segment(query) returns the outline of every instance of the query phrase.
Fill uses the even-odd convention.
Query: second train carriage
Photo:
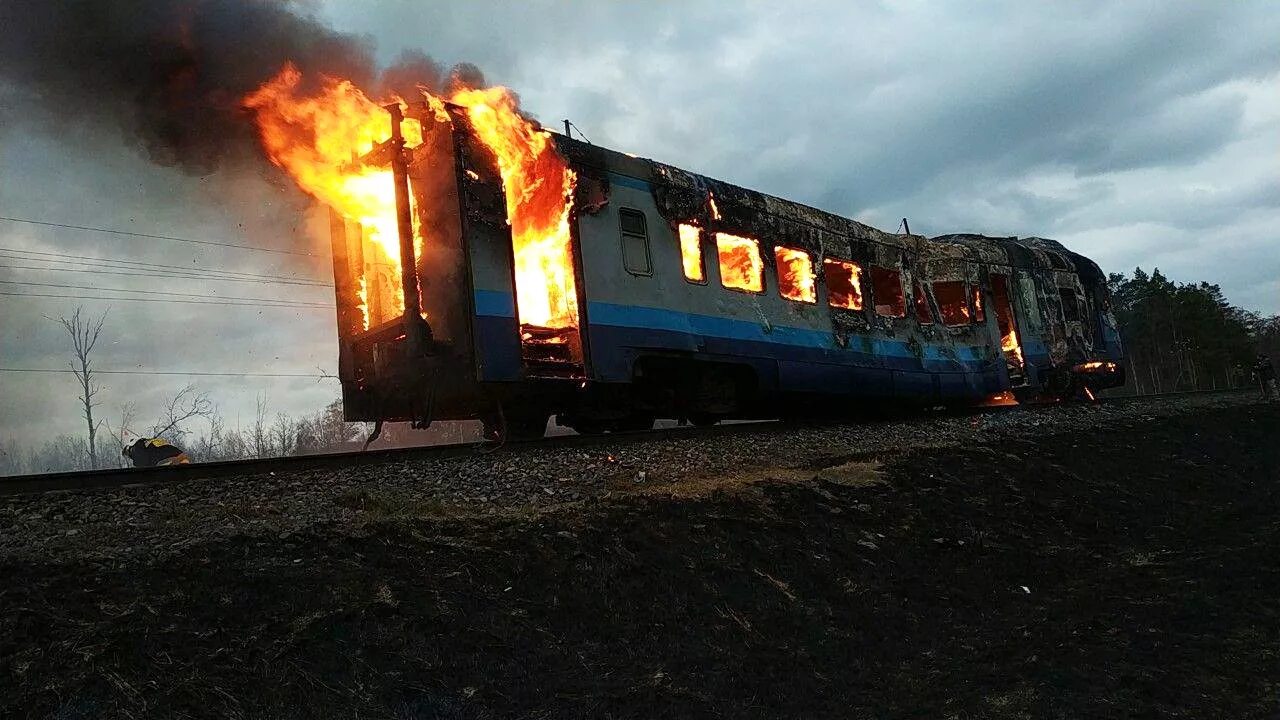
[[[885,233],[862,223],[662,164],[555,135],[555,146],[577,177],[569,222],[574,322],[550,328],[521,323],[519,283],[497,161],[474,140],[463,114],[451,113],[449,122],[435,121],[424,134],[427,162],[408,157],[396,176],[407,188],[413,227],[430,228],[430,242],[400,243],[415,256],[399,277],[405,297],[417,296],[419,305],[365,329],[356,322],[356,296],[363,298],[359,228],[335,219],[333,237],[344,408],[348,420],[427,421],[481,417],[494,432],[541,436],[549,417],[583,432],[649,427],[658,416],[708,424],[720,419],[832,414],[897,405],[976,404],[1000,394],[1061,398],[1123,384],[1122,351],[1099,266],[1051,240],[958,235],[935,237]]]

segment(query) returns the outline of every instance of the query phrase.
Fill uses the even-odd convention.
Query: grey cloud
[[[1280,111],[1250,126],[1237,80],[1280,77],[1280,15],[1266,4],[1069,3],[992,2],[963,4],[817,2],[794,7],[775,3],[421,2],[390,0],[379,3],[323,2],[314,6],[318,33],[349,39],[368,80],[407,48],[437,59],[418,65],[424,75],[461,60],[477,63],[490,81],[515,87],[532,113],[552,127],[568,116],[593,140],[891,228],[905,215],[923,233],[967,231],[1060,237],[1115,271],[1158,265],[1177,279],[1218,281],[1236,302],[1280,313],[1280,260],[1273,228],[1280,226],[1280,186],[1273,170]],[[187,177],[154,167],[130,145],[133,131],[76,123],[42,136],[40,120],[22,112],[15,88],[0,83],[0,200],[6,211],[71,222],[234,239],[285,249],[325,248],[305,217],[308,201],[271,173]],[[111,351],[110,362],[195,367],[333,367],[332,322],[326,315],[208,313],[197,307],[148,314],[141,302],[113,308],[113,328],[147,327]],[[308,259],[128,241],[76,233],[0,227],[0,245],[36,241],[64,252],[134,256],[154,261],[327,277],[327,256]],[[63,304],[19,301],[0,306],[0,362],[60,363],[60,339],[35,315]],[[335,388],[310,381],[208,382],[232,413],[248,419],[255,393],[268,392],[284,410],[306,410],[335,395]],[[0,437],[22,427],[31,407],[48,407],[62,431],[75,429],[62,385],[40,381],[0,398]],[[143,384],[122,377],[112,390],[155,402],[171,381]]]

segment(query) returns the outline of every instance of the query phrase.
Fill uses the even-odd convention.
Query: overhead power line
[[[224,372],[176,371],[128,370],[102,370],[94,369],[93,374],[117,375],[193,376],[224,377],[257,377],[280,378],[337,379],[336,376],[321,372],[305,374],[299,373]],[[70,369],[20,368],[12,368],[0,367],[0,372],[27,373],[42,373],[71,374],[76,372]]]
[[[21,293],[0,291],[1,296],[52,298],[111,301],[146,302],[175,303],[182,304],[231,306],[265,308],[331,309],[333,307],[318,304],[294,303],[283,301],[268,301],[252,303],[248,302],[236,302],[205,300],[193,300],[158,298],[119,297],[93,296],[73,294]]]
[[[69,284],[8,281],[0,280],[0,285],[8,285],[31,286],[100,291],[105,292],[136,293],[141,294],[170,296],[186,298],[204,298],[211,299],[245,301],[263,303],[287,303],[291,305],[297,305],[332,308],[332,304],[291,300],[284,298],[258,298],[234,296],[209,295],[122,288],[106,288],[94,286],[74,285]]]
[[[152,270],[143,268],[127,271],[103,269],[70,268],[48,267],[24,265],[8,265],[0,264],[0,269],[10,269],[33,270],[51,272],[63,272],[105,274],[135,277],[184,279],[205,281],[234,282],[304,286],[313,287],[333,287],[329,285],[310,281],[288,280],[272,280],[248,278],[213,277],[179,269],[170,271]]]
[[[101,233],[115,235],[221,247],[252,251],[313,257],[315,253],[269,248],[259,246],[180,237],[168,235],[129,231],[107,228],[60,223],[4,216],[0,216],[0,221]]]
[[[280,279],[279,275],[253,273],[192,265],[152,263],[120,258],[87,256],[25,249],[0,247],[0,253],[20,256],[10,259],[51,263],[56,262],[75,265],[90,266],[115,265],[170,272],[174,271],[232,277],[275,280]],[[331,283],[316,279],[295,277],[290,279],[299,282],[311,282],[319,286],[332,287]]]

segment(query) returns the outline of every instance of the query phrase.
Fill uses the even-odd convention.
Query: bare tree
[[[225,438],[225,426],[223,418],[215,411],[207,418],[210,426],[207,434],[201,435],[189,453],[197,462],[207,462],[222,459],[223,446]]]
[[[137,417],[137,409],[135,404],[131,402],[125,402],[119,406],[118,411],[119,419],[117,425],[113,428],[109,418],[104,418],[103,422],[108,432],[119,447],[123,449],[126,444],[126,435],[133,433],[132,426]],[[115,464],[119,467],[125,467],[125,459],[118,452],[115,456]]]
[[[0,475],[13,475],[20,474],[23,470],[25,466],[24,459],[19,451],[19,446],[12,437],[0,442]]]
[[[255,418],[252,433],[253,452],[255,456],[261,458],[271,455],[272,447],[272,437],[267,422],[269,407],[267,397],[260,393],[256,399]]]
[[[189,433],[184,424],[195,418],[209,419],[216,414],[216,407],[207,392],[201,392],[193,385],[188,384],[168,400],[161,415],[149,431],[152,437],[169,437],[180,439]]]
[[[271,427],[273,443],[280,456],[290,455],[295,448],[298,432],[298,424],[283,412],[278,412],[274,423]]]
[[[98,317],[96,321],[82,314],[83,306],[77,306],[71,318],[59,317],[58,321],[65,329],[71,337],[75,360],[69,365],[81,388],[80,400],[87,425],[88,433],[87,452],[91,469],[98,469],[96,439],[97,425],[93,418],[94,399],[101,389],[97,382],[92,366],[92,352],[98,340],[107,312]]]

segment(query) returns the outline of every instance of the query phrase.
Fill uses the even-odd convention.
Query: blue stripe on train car
[[[477,355],[478,379],[482,381],[515,381],[521,379],[521,362],[518,326],[515,319],[515,307],[513,295],[505,292],[485,290],[477,290],[473,293],[476,314],[473,329]]]
[[[777,363],[777,379],[759,378],[765,389],[831,393],[933,396],[934,374],[939,374],[939,390],[943,397],[979,395],[1000,390],[1000,375],[985,358],[982,346],[963,346],[952,349],[936,345],[925,345],[919,358],[905,341],[861,335],[851,336],[847,348],[838,347],[831,332],[783,326],[766,327],[757,322],[637,306],[592,302],[588,307],[593,370],[597,381],[629,382],[635,358],[646,350],[659,349],[675,350],[723,358],[763,358]]]
[[[630,305],[591,302],[588,307],[594,379],[607,382],[629,382],[636,357],[647,350],[660,349],[698,353],[710,359],[748,361],[756,367],[765,388],[801,392],[942,398],[990,394],[1001,389],[1001,379],[984,358],[982,346],[961,346],[952,349],[926,344],[919,359],[905,341],[861,335],[850,336],[848,347],[840,348],[830,332],[785,326],[766,328],[757,322]],[[513,295],[496,291],[475,291],[476,320],[475,329],[482,381],[512,381],[521,379],[520,356]],[[766,372],[769,362],[777,370]]]
[[[515,318],[515,306],[513,294],[506,292],[477,289],[474,294],[475,311],[477,315]]]

